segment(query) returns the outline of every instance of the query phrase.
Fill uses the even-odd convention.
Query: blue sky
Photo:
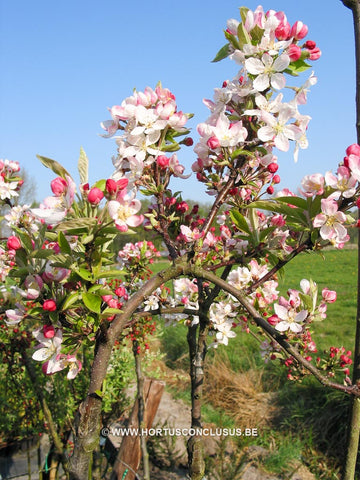
[[[159,80],[176,94],[179,109],[196,114],[190,125],[195,131],[196,125],[207,118],[209,112],[202,103],[202,98],[211,98],[213,88],[221,85],[224,79],[233,78],[237,71],[237,65],[229,60],[214,64],[210,62],[224,42],[223,32],[227,18],[239,18],[238,7],[244,5],[254,10],[259,2],[238,3],[231,0],[187,0],[172,2],[163,0],[141,1],[108,0],[104,2],[89,0],[65,0],[54,2],[47,0],[0,1],[0,157],[18,161],[36,180],[38,201],[50,193],[49,183],[54,176],[36,158],[37,153],[60,161],[78,181],[76,166],[81,145],[90,158],[90,177],[92,181],[109,176],[113,170],[111,159],[116,150],[115,140],[100,138],[100,122],[109,118],[107,109],[131,94],[133,88],[142,89],[147,85],[154,87]],[[281,185],[296,189],[305,174],[335,170],[348,145],[355,142],[355,84],[353,27],[351,12],[338,0],[323,2],[287,0],[262,1],[264,9],[284,10],[291,24],[300,19],[309,26],[308,39],[315,40],[323,53],[321,59],[313,63],[318,82],[309,96],[309,102],[301,112],[312,116],[308,136],[310,145],[308,150],[300,152],[299,162],[294,164],[291,152],[279,156]],[[183,189],[184,197],[205,201],[209,198],[203,192],[203,186],[193,179],[176,184],[176,189]],[[196,158],[190,147],[180,152],[179,157],[189,173],[191,165]]]

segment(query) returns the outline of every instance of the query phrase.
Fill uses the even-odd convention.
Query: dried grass
[[[262,371],[254,368],[244,372],[237,372],[231,369],[230,362],[216,357],[206,370],[206,375],[204,393],[204,399],[212,404],[215,408],[225,412],[235,421],[236,425],[242,428],[257,428],[271,425],[276,413],[275,400],[277,395],[273,392],[264,392],[264,387],[262,381]]]

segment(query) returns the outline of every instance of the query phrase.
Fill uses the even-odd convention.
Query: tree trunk
[[[343,476],[343,480],[353,480],[355,476],[358,452],[360,431],[360,398],[352,398],[351,411],[348,428],[348,437],[347,454]],[[342,0],[345,6],[352,10],[354,23],[355,45],[356,77],[356,121],[357,143],[360,144],[360,4],[359,0]],[[354,354],[353,385],[360,384],[360,256],[358,256],[358,282],[357,305],[356,330],[356,334]],[[360,251],[360,236],[358,233],[358,251]],[[358,219],[360,211],[360,208],[358,211]]]

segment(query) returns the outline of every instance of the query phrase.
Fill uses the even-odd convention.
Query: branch
[[[279,262],[265,275],[248,287],[245,294],[248,294],[253,291],[259,286],[274,276],[276,272],[280,270],[284,266],[296,256],[300,253],[310,247],[311,241],[309,238],[306,242],[300,245],[294,250],[291,253],[287,258],[283,260],[279,260]]]
[[[312,364],[309,361],[305,360],[295,348],[289,344],[285,337],[281,334],[266,321],[261,317],[259,313],[246,298],[244,294],[240,291],[215,275],[197,266],[189,266],[189,270],[187,273],[195,277],[201,277],[217,285],[235,297],[247,311],[251,316],[257,325],[269,335],[273,339],[290,355],[294,358],[318,380],[321,384],[344,392],[360,398],[360,388],[356,385],[344,385],[333,382],[325,376]]]

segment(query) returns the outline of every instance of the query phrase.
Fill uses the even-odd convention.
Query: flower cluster
[[[113,160],[115,171],[113,177],[115,181],[126,177],[129,181],[129,186],[135,189],[147,182],[144,178],[151,171],[156,169],[160,175],[165,176],[165,172],[169,175],[182,176],[184,169],[179,163],[176,154],[168,158],[163,152],[173,152],[181,148],[174,138],[188,133],[185,125],[190,115],[177,110],[175,97],[169,90],[159,85],[154,90],[147,86],[143,92],[134,91],[133,95],[127,98],[118,106],[113,106],[110,110],[112,120],[103,122],[102,127],[108,132],[104,136],[108,137],[113,135],[119,130],[123,131],[122,135],[115,139],[118,146],[118,154]]]
[[[18,196],[18,192],[20,188],[24,181],[17,175],[20,171],[20,167],[18,162],[12,161],[5,159],[0,159],[0,200],[7,202],[13,198]]]
[[[236,182],[240,187],[236,193],[243,198],[250,193],[246,191],[251,180],[257,183],[249,189],[257,193],[264,184],[270,183],[270,194],[273,190],[272,185],[278,183],[280,177],[272,178],[277,169],[276,158],[271,151],[274,146],[283,151],[289,150],[289,141],[295,141],[295,159],[297,159],[299,148],[307,148],[306,132],[310,117],[299,113],[298,106],[306,103],[306,95],[309,87],[316,83],[316,77],[312,74],[302,87],[292,87],[295,97],[286,103],[282,92],[272,99],[275,92],[284,88],[286,83],[285,74],[297,75],[301,71],[310,67],[304,59],[316,60],[321,54],[314,42],[309,41],[299,45],[299,41],[307,35],[307,26],[297,21],[291,28],[284,13],[272,11],[265,13],[260,6],[254,11],[241,8],[242,22],[232,19],[228,21],[225,35],[229,43],[222,48],[215,59],[217,61],[228,56],[241,65],[241,69],[233,80],[224,82],[222,88],[215,89],[214,99],[204,101],[212,112],[207,121],[198,125],[200,140],[195,149],[198,158],[192,167],[199,181],[206,183],[210,187],[209,193],[219,190],[222,184],[221,179],[223,168],[228,167],[229,171],[236,170],[238,174]]]

